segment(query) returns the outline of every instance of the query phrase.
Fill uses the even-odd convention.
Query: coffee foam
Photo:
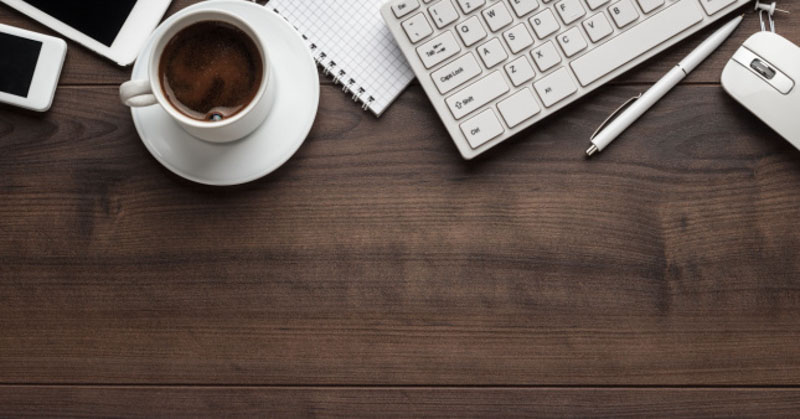
[[[174,107],[189,117],[199,120],[215,120],[229,118],[242,110],[254,99],[262,83],[263,65],[260,53],[254,41],[245,32],[227,23],[216,21],[207,21],[193,24],[178,32],[167,45],[162,54],[159,73],[165,95]]]

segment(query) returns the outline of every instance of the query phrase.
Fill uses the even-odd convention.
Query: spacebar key
[[[575,60],[570,64],[582,86],[587,86],[622,66],[635,59],[703,20],[704,14],[697,0],[682,0],[660,12]]]

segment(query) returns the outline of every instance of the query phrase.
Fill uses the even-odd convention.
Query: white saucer
[[[235,185],[255,180],[272,172],[286,162],[300,147],[309,133],[317,112],[320,90],[316,66],[302,39],[286,21],[264,6],[238,0],[210,0],[186,8],[166,20],[155,33],[162,31],[171,21],[192,10],[221,9],[237,14],[257,30],[265,43],[271,59],[277,88],[274,105],[264,123],[251,134],[243,139],[228,144],[213,144],[196,139],[185,131],[158,105],[132,109],[134,124],[145,146],[158,161],[174,173],[195,182],[211,185]],[[154,34],[134,65],[132,79],[147,79],[148,60]]]

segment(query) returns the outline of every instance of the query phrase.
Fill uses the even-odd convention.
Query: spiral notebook
[[[306,41],[314,58],[323,70],[351,96],[354,101],[361,103],[364,110],[369,110],[377,116],[381,115],[415,77],[381,17],[379,9],[384,0],[270,0],[267,5],[296,28]]]

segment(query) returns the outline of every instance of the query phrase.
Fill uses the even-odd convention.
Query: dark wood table
[[[72,43],[53,108],[43,115],[0,106],[0,416],[36,414],[70,416],[238,414],[377,416],[382,415],[503,416],[798,415],[800,399],[800,153],[727,96],[717,83],[724,63],[759,24],[750,13],[735,36],[609,149],[590,161],[582,157],[592,130],[622,101],[648,87],[709,33],[709,29],[476,161],[463,162],[418,84],[409,88],[380,120],[360,111],[337,87],[322,79],[320,111],[310,137],[287,165],[259,181],[233,188],[204,187],[181,179],[159,165],[140,142],[127,109],[118,102],[118,85],[129,77],[129,69],[121,69]],[[793,2],[780,2],[794,14],[777,18],[779,31],[800,43],[800,11]],[[7,8],[0,7],[0,22],[50,32]],[[180,0],[171,9],[171,14],[193,1]]]

